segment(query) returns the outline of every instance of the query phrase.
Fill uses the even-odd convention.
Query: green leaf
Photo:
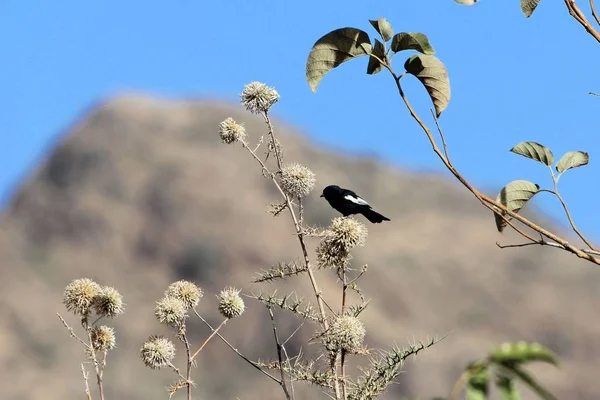
[[[431,55],[435,53],[435,52],[428,39],[426,35],[421,33],[413,32],[402,32],[397,34],[393,37],[391,45],[391,49],[393,52],[397,52],[405,50],[414,50],[418,51],[422,53]]]
[[[370,54],[371,50],[371,46],[370,39],[367,33],[361,30],[353,28],[343,28],[332,31],[320,38],[313,46],[307,60],[306,67],[306,78],[313,92],[315,92],[324,75],[341,64],[356,57]]]
[[[521,9],[525,16],[528,18],[532,15],[538,5],[540,1],[541,0],[521,0]]]
[[[369,56],[369,62],[367,68],[367,74],[376,74],[380,72],[383,68],[383,66],[378,59],[374,58],[375,57]],[[376,56],[381,60],[385,60],[385,46],[379,40],[375,39],[375,45],[373,49],[372,54]]]
[[[514,343],[505,343],[493,350],[489,356],[490,361],[499,364],[506,364],[525,363],[533,361],[543,361],[554,365],[558,365],[558,361],[556,355],[551,351],[540,344],[535,342],[530,342],[521,341]]]
[[[558,162],[556,166],[557,172],[561,174],[565,171],[569,169],[576,168],[588,164],[589,160],[589,156],[588,153],[580,151],[572,151],[564,154]]]
[[[505,365],[504,370],[513,375],[519,379],[524,383],[530,387],[541,399],[546,400],[557,400],[557,398],[551,393],[540,385],[528,372],[524,370],[518,365],[513,365],[509,367]]]
[[[510,210],[516,213],[518,213],[528,200],[530,200],[539,190],[539,185],[533,183],[525,180],[516,180],[508,184],[501,190],[496,199],[496,201],[503,205]],[[494,215],[498,231],[501,233],[507,224],[498,214],[494,213]],[[503,212],[503,215],[510,220],[512,218]]]
[[[381,36],[384,42],[388,41],[392,38],[393,34],[393,29],[390,23],[386,19],[382,17],[377,20],[368,20],[371,24]]]
[[[521,398],[520,393],[513,378],[508,376],[504,374],[499,374],[496,379],[496,385],[502,395],[502,400],[520,400]]]
[[[486,400],[488,394],[489,374],[487,366],[481,364],[478,360],[477,362],[472,363],[467,367],[468,377],[465,388],[466,400]]]
[[[451,93],[448,74],[446,68],[442,62],[433,55],[421,54],[411,56],[406,62],[404,66],[407,72],[415,76],[424,85],[432,100],[438,117],[447,106],[449,102]]]
[[[554,161],[554,157],[551,150],[540,144],[536,142],[530,142],[522,142],[513,147],[510,151],[517,154],[533,159],[542,163],[548,166],[552,165]]]

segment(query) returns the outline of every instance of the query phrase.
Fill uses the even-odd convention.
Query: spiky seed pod
[[[115,318],[124,312],[124,305],[121,294],[113,287],[103,286],[94,298],[92,302],[92,306],[95,312],[100,316],[111,318]]]
[[[336,319],[331,325],[329,329],[325,334],[323,340],[326,349],[332,352],[337,352],[343,350],[352,354],[356,354],[361,350],[365,335],[366,332],[363,323],[357,318],[351,315],[343,315],[336,318]]]
[[[156,303],[155,311],[155,315],[159,323],[174,327],[179,327],[183,324],[184,320],[187,315],[186,312],[187,311],[186,304],[182,300],[172,297],[164,297]]]
[[[344,247],[340,247],[338,242],[336,242],[330,235],[326,235],[321,241],[316,248],[317,264],[320,268],[345,268],[348,264],[352,257],[348,250]]]
[[[337,242],[339,246],[349,250],[357,246],[364,246],[368,233],[368,231],[365,225],[352,217],[337,217],[332,220],[332,223],[330,229],[332,233],[333,240]]]
[[[301,164],[293,163],[283,167],[281,173],[281,187],[285,193],[294,198],[304,197],[312,191],[316,182],[315,175],[311,170]]]
[[[226,318],[231,319],[241,315],[245,309],[245,305],[243,300],[239,294],[241,291],[232,287],[228,287],[222,290],[218,296],[218,309],[221,314]]]
[[[268,87],[263,83],[254,81],[244,86],[244,91],[240,94],[241,102],[246,110],[253,114],[264,113],[268,112],[268,111],[272,105],[278,102],[280,96],[276,90],[272,87]]]
[[[160,335],[153,335],[143,344],[140,350],[142,360],[146,366],[152,369],[159,369],[168,366],[175,356],[175,346],[170,340]]]
[[[246,135],[244,126],[239,124],[234,120],[230,116],[223,121],[219,125],[219,134],[221,139],[223,143],[227,144],[231,144],[244,139]]]
[[[103,325],[101,326],[94,326],[91,331],[91,342],[93,346],[95,351],[104,351],[112,349],[116,346],[116,340],[113,328]]]
[[[203,295],[203,291],[197,285],[192,282],[184,280],[180,280],[171,284],[165,292],[165,297],[172,297],[181,300],[185,305],[187,310],[196,307]]]
[[[63,298],[63,303],[68,311],[76,315],[86,316],[89,315],[91,306],[95,296],[100,292],[101,286],[92,280],[87,278],[74,280],[65,287]]]

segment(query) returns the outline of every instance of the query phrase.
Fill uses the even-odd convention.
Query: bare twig
[[[199,348],[191,357],[192,362],[197,355],[198,355],[207,344],[218,332],[226,323],[229,319],[226,319],[221,322],[217,328],[213,330],[211,334],[209,336]]]
[[[270,306],[266,306],[271,320],[274,337],[276,343],[276,347],[281,380],[281,387],[286,397],[286,399],[291,400],[291,397],[286,383],[284,371],[282,351],[282,345],[279,339],[272,309]],[[287,361],[289,362],[289,358]]]
[[[85,384],[85,392],[88,400],[92,400],[91,392],[89,386],[88,381],[89,373],[86,371],[83,363],[81,363],[81,369]]]
[[[597,24],[600,25],[600,19],[597,13],[596,12],[595,7],[594,0],[589,0],[590,6],[592,13],[593,16]]]
[[[245,356],[237,349],[232,345],[219,333],[216,335],[235,353],[241,358],[256,369],[274,381],[280,386],[280,381],[275,377],[266,371],[265,371],[255,362],[251,360]],[[214,331],[214,328],[194,309],[195,314],[210,330]]]
[[[186,332],[186,326],[182,325],[177,335],[178,338],[184,343],[186,350],[186,374],[185,378],[186,384],[187,399],[190,400],[192,399],[192,393],[191,372],[191,368],[193,364],[193,360],[191,356],[190,344]]]
[[[87,348],[91,347],[90,346],[80,338],[76,335],[72,327],[69,326],[62,316],[58,313],[56,313],[59,318],[63,324],[67,329],[72,337],[79,341],[81,344]]]
[[[557,197],[563,208],[570,224],[573,230],[583,241],[591,250],[597,250],[585,237],[579,230],[576,226],[572,218],[568,208],[565,202],[559,192],[557,187],[558,179],[554,178],[554,173],[550,167],[554,183],[554,189],[553,194]]]
[[[340,362],[341,366],[341,370],[342,392],[343,400],[347,400],[348,396],[347,395],[347,390],[346,371],[345,367],[346,361],[346,353],[345,349],[342,349]],[[343,283],[342,291],[342,295],[341,314],[344,315],[346,311],[347,295],[348,284],[347,282],[346,269],[342,267],[342,285]]]
[[[104,400],[103,382],[102,373],[100,368],[100,364],[97,359],[97,355],[93,343],[91,333],[92,332],[91,327],[88,323],[86,318],[83,323],[85,329],[88,334],[89,344],[88,348],[93,362],[96,374],[97,385],[99,390],[100,400]]]
[[[589,34],[600,43],[600,34],[592,25],[587,19],[581,10],[578,6],[575,0],[564,0],[566,6],[571,16],[584,27]],[[591,2],[592,8],[592,12],[596,19],[595,11],[593,8],[593,2]]]
[[[591,262],[600,266],[600,259],[570,244],[565,240],[553,233],[539,226],[528,219],[502,205],[473,187],[458,171],[450,161],[442,152],[438,146],[431,132],[416,113],[407,98],[400,83],[400,77],[394,72],[390,65],[378,59],[391,74],[396,84],[400,96],[408,109],[411,116],[419,125],[426,135],[431,145],[434,152],[440,159],[446,167],[454,176],[465,187],[479,200],[482,205],[501,217],[514,229],[523,236],[533,241],[535,240],[520,230],[516,229],[515,225],[509,222],[509,217],[514,219],[560,245],[566,250],[581,258]],[[564,0],[570,3],[570,0]],[[377,58],[375,55],[370,56]]]

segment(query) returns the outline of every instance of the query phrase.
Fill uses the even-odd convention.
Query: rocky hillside
[[[75,328],[78,319],[66,314],[61,303],[63,287],[74,278],[90,277],[102,284],[115,286],[124,296],[128,311],[115,322],[118,348],[110,354],[106,382],[108,399],[166,399],[164,388],[175,378],[167,371],[150,371],[139,361],[139,347],[150,334],[166,332],[154,319],[153,306],[169,283],[179,278],[194,279],[206,292],[198,310],[214,323],[219,323],[214,297],[225,285],[236,285],[247,293],[273,290],[275,286],[251,284],[254,273],[279,261],[296,260],[301,256],[287,214],[275,218],[265,211],[278,195],[252,159],[238,146],[221,145],[217,132],[218,123],[230,115],[243,123],[254,141],[265,131],[262,123],[237,107],[213,101],[169,101],[139,96],[119,97],[93,109],[77,122],[35,174],[24,184],[0,220],[0,399],[82,399],[84,386],[80,370],[83,352],[55,316],[60,311]],[[337,155],[316,147],[277,120],[276,129],[285,147],[285,160],[305,163],[317,174],[317,189],[305,203],[307,223],[325,225],[336,213],[318,196],[322,187],[332,183],[355,188],[393,222],[369,226],[369,237],[365,247],[356,252],[353,265],[370,265],[361,287],[372,302],[364,315],[368,345],[382,347],[451,332],[450,336],[406,364],[397,384],[392,386],[387,397],[445,395],[465,364],[504,340],[538,340],[558,353],[563,361],[560,370],[542,366],[534,371],[562,399],[593,399],[600,390],[598,371],[600,324],[595,318],[600,302],[600,270],[550,248],[497,249],[496,240],[511,241],[510,233],[502,238],[495,230],[492,216],[452,182],[438,176],[405,172],[372,160]],[[218,340],[204,351],[194,376],[198,386],[196,399],[281,399],[280,389],[235,356]],[[264,306],[247,299],[248,312],[225,327],[223,334],[252,359],[274,357],[272,334]],[[315,352],[319,346],[306,344],[316,328],[307,323],[290,346],[291,351]],[[340,292],[330,271],[317,272],[328,302],[337,304]],[[277,313],[282,336],[298,327],[298,319]],[[309,295],[306,276],[279,288]],[[192,339],[198,346],[209,331],[195,320],[191,324]],[[298,387],[298,398],[320,398],[314,390]]]

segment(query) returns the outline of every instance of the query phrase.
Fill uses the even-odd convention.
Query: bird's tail
[[[380,223],[383,221],[390,221],[390,219],[375,211],[371,209],[367,209],[362,212],[362,214],[372,223]]]

